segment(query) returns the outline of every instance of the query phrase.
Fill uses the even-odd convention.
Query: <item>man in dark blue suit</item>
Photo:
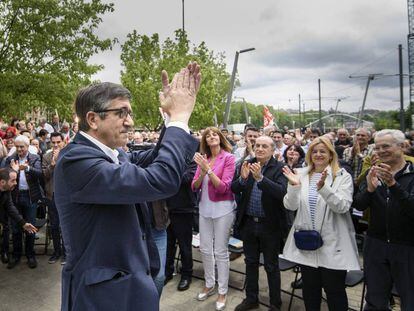
[[[159,297],[152,278],[157,273],[158,259],[148,228],[148,211],[145,202],[168,198],[177,192],[185,169],[197,149],[197,142],[189,135],[188,122],[193,110],[201,78],[199,65],[193,63],[175,75],[170,85],[166,71],[162,73],[163,88],[160,94],[161,107],[170,119],[161,142],[154,151],[133,152],[129,156],[120,148],[127,144],[127,134],[133,125],[129,91],[121,86],[110,83],[95,84],[79,91],[75,103],[76,113],[79,119],[79,132],[72,143],[61,151],[55,170],[55,198],[67,252],[67,262],[62,272],[62,310],[143,310],[150,311],[159,309]]]

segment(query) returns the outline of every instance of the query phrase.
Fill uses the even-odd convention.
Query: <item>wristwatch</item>
[[[207,174],[208,175],[212,174],[213,173],[212,169],[208,169]]]

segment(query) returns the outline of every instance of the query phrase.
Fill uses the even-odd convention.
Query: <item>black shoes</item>
[[[10,257],[8,262],[7,269],[13,269],[18,263],[19,265],[20,259],[21,258]]]
[[[303,281],[301,277],[299,280],[298,278],[298,280],[291,283],[291,287],[295,289],[302,289],[303,287]]]
[[[183,278],[182,278],[179,283],[177,287],[178,290],[180,291],[184,291],[188,289],[189,289],[191,283],[191,279]]]
[[[31,269],[33,269],[37,267],[37,262],[35,258],[36,257],[29,257],[27,263],[28,267]]]
[[[270,305],[269,309],[267,310],[270,311],[280,311],[281,310],[280,307],[276,307],[275,305]]]
[[[164,282],[164,286],[171,280],[173,279],[173,275],[167,275],[165,278]]]
[[[236,306],[235,311],[242,311],[253,310],[259,308],[259,303],[257,302],[250,302],[246,299],[244,299],[240,304]]]
[[[7,253],[5,252],[3,253],[1,253],[1,261],[4,265],[5,264],[9,262],[9,258]]]
[[[60,256],[56,254],[54,254],[48,259],[48,263],[51,264],[53,264],[57,262],[59,260]]]

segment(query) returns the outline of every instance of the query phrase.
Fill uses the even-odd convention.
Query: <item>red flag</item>
[[[264,126],[265,127],[272,125],[274,125],[274,118],[272,114],[267,107],[268,106],[264,106],[263,110]]]

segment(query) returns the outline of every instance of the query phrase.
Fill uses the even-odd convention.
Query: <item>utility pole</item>
[[[298,97],[299,111],[299,116],[298,125],[300,128],[301,124],[301,97],[300,93]]]
[[[185,8],[184,1],[186,0],[182,0],[182,29],[184,33],[185,31]]]
[[[402,45],[400,44],[398,45],[399,57],[399,74],[400,94],[400,128],[403,133],[405,132],[405,120],[404,107],[403,88],[403,72],[402,53]]]
[[[319,97],[319,120],[318,124],[319,130],[322,130],[322,119],[321,121],[322,116],[321,107],[321,81],[322,80],[318,79],[318,83]]]

